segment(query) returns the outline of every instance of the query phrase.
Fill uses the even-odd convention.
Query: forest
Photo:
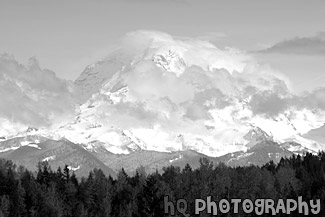
[[[238,167],[228,167],[221,163],[215,165],[206,158],[201,158],[199,167],[194,169],[188,164],[183,168],[171,166],[164,168],[163,172],[147,174],[143,167],[138,168],[134,175],[129,175],[122,169],[118,174],[117,179],[107,176],[99,169],[92,170],[87,177],[78,178],[68,167],[52,169],[47,162],[38,163],[36,172],[27,171],[23,166],[16,166],[12,161],[0,159],[0,217],[17,217],[21,216],[36,217],[109,217],[137,217],[184,216],[177,212],[173,215],[165,212],[164,199],[167,195],[170,201],[175,201],[180,198],[185,199],[188,203],[187,213],[191,216],[213,216],[205,211],[195,215],[195,199],[210,196],[216,201],[223,199],[237,198],[254,200],[258,198],[266,198],[276,200],[289,198],[296,199],[301,195],[305,201],[320,199],[321,203],[321,213],[313,216],[325,216],[325,212],[322,208],[325,207],[325,152],[319,152],[317,156],[307,153],[302,156],[298,155],[287,158],[282,158],[278,164],[270,162],[260,167],[256,166]],[[218,213],[218,216],[257,216],[256,212],[248,214],[239,209],[239,213]],[[277,214],[277,216],[304,216],[296,211],[289,214]],[[261,216],[273,216],[265,213]]]

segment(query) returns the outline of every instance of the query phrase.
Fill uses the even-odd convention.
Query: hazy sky
[[[263,50],[279,43],[281,48],[283,40],[291,40],[297,37],[306,38],[307,42],[302,40],[303,45],[312,43],[314,48],[319,48],[319,42],[313,38],[325,30],[325,2],[321,0],[306,1],[302,0],[285,0],[271,1],[251,0],[239,1],[229,0],[225,1],[213,0],[57,0],[53,1],[41,0],[0,0],[0,52],[6,52],[14,55],[18,61],[25,63],[29,57],[36,56],[43,67],[54,70],[60,78],[75,79],[83,70],[85,66],[105,56],[125,33],[140,29],[163,31],[175,36],[186,37],[196,37],[208,40],[220,47],[231,46],[246,50]],[[301,59],[306,59],[300,55],[307,55],[311,62],[309,68],[303,69],[295,64],[297,57],[289,58],[296,53],[290,50],[291,42],[283,49],[271,49],[271,52],[288,54],[284,57],[271,55],[270,61],[274,66],[297,79],[296,72],[299,76],[310,72],[314,77],[310,79],[309,83],[323,72],[325,53],[318,52],[316,60],[310,57],[314,55],[313,51],[306,54],[299,54]],[[268,62],[268,54],[263,55],[262,60]],[[304,78],[296,82],[306,82]],[[301,45],[301,41],[297,40],[297,44]],[[321,40],[320,45],[324,45]],[[321,79],[316,79],[318,83]]]

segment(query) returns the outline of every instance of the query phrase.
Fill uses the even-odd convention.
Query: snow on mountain
[[[257,143],[265,141],[272,141],[273,139],[272,137],[258,127],[255,127],[253,128],[243,137],[249,142],[245,145],[250,148],[256,145]]]
[[[42,69],[35,62],[28,66],[20,66],[13,60],[8,61],[18,70],[42,77],[40,72],[44,72],[46,76],[38,82],[41,88],[36,88],[33,81],[22,79],[9,69],[6,57],[2,61],[7,63],[0,65],[6,67],[6,73],[0,74],[5,79],[11,82],[22,96],[23,109],[29,112],[19,117],[20,121],[10,120],[14,115],[0,105],[0,109],[5,115],[0,114],[0,136],[15,135],[41,135],[56,140],[65,138],[94,153],[105,151],[117,154],[129,154],[142,150],[165,152],[192,150],[210,156],[218,156],[235,152],[246,153],[245,159],[254,156],[248,154],[259,144],[267,142],[267,147],[259,150],[273,149],[275,155],[284,149],[291,149],[283,154],[309,150],[324,150],[325,144],[307,139],[302,136],[311,130],[322,126],[325,122],[325,114],[322,109],[306,107],[299,97],[292,94],[285,79],[268,67],[258,64],[249,54],[232,48],[220,49],[208,42],[188,39],[184,40],[176,39],[168,34],[144,31],[138,31],[127,34],[120,48],[101,60],[86,67],[75,83],[81,104],[75,110],[75,99],[70,99],[72,93],[70,84],[57,79],[53,73]],[[24,117],[36,117],[36,123],[28,125]],[[73,111],[74,117],[66,115],[65,110]],[[39,130],[32,128],[26,131],[27,126],[36,126]],[[43,82],[48,82],[50,87],[40,85]],[[41,102],[46,105],[36,108]],[[297,146],[296,143],[301,143],[302,147]],[[0,87],[5,86],[3,81]]]
[[[130,64],[131,60],[132,60],[126,52],[122,50],[117,50],[107,57],[97,62],[86,67],[79,77],[76,79],[75,84],[80,88],[81,94],[83,100],[87,100],[93,94],[99,91],[102,86],[104,82],[111,80],[115,74],[128,64]]]
[[[285,141],[288,137],[292,137],[292,136],[305,134],[311,130],[322,126],[325,121],[325,112],[321,110],[314,111],[303,108],[303,109],[296,107],[290,107],[279,114],[272,117],[267,117],[259,115],[254,115],[250,121],[254,126],[258,126],[264,131],[268,134],[272,136],[276,141],[281,142]]]
[[[320,150],[324,150],[324,144],[318,142],[310,139],[307,139],[299,135],[295,135],[286,139],[288,141],[294,142],[299,144],[304,148],[310,151],[311,152],[318,152]]]
[[[11,150],[0,151],[0,157],[6,159],[11,160],[18,165],[22,165],[30,171],[35,171],[36,167],[35,166],[40,162],[47,161],[53,169],[59,167],[64,168],[67,164],[70,170],[74,171],[78,177],[87,176],[92,169],[99,168],[107,175],[115,177],[116,173],[91,153],[85,150],[79,145],[66,140],[59,140],[57,141],[45,138],[39,138],[39,144],[29,142],[35,140],[37,136],[28,136],[26,137],[20,137],[11,139],[0,143],[0,148],[5,147],[11,147]],[[39,147],[35,148],[36,144]],[[26,144],[28,140],[29,144]]]
[[[71,171],[75,171],[79,170],[81,166],[79,165],[76,167],[68,166],[68,169]]]
[[[18,149],[20,147],[18,146],[14,146],[16,147],[12,147],[0,149],[0,152],[5,152]]]
[[[42,162],[47,161],[53,160],[57,157],[54,155],[53,156],[45,157],[46,158],[42,159]]]
[[[171,163],[175,161],[179,160],[183,158],[183,155],[180,154],[179,156],[173,159],[169,160],[170,164]]]
[[[18,149],[18,148],[26,146],[38,149],[40,149],[41,148],[37,145],[42,142],[43,142],[48,139],[47,138],[37,135],[30,135],[26,136],[20,137],[7,138],[3,141],[0,141],[0,152],[6,152]]]
[[[325,114],[321,111],[314,112],[308,109],[291,106],[272,116],[265,114],[257,113],[252,106],[252,99],[254,95],[266,91],[278,94],[282,99],[290,95],[283,80],[252,61],[250,57],[243,52],[228,48],[222,51],[210,43],[199,41],[182,41],[174,39],[170,35],[147,32],[137,32],[128,35],[128,40],[122,48],[114,52],[106,58],[87,67],[75,82],[81,89],[82,98],[87,99],[80,107],[74,121],[62,126],[55,133],[74,142],[85,144],[85,149],[95,151],[100,147],[117,154],[127,154],[137,150],[149,150],[165,152],[184,150],[194,150],[210,156],[218,156],[237,151],[246,151],[261,141],[273,141],[279,143],[291,141],[297,141],[300,135],[320,126],[325,122]],[[314,147],[301,139],[307,149],[324,149],[323,143]]]
[[[223,162],[227,165],[232,166],[240,166],[259,165],[261,166],[267,163],[272,160],[273,162],[278,163],[282,157],[289,157],[293,155],[294,153],[281,146],[281,145],[271,141],[263,141],[258,143],[254,146],[245,152],[243,151],[233,152],[217,158],[217,160]]]
[[[153,56],[153,60],[157,65],[158,66],[169,72],[173,72],[176,73],[177,76],[180,76],[185,70],[187,66],[185,62],[182,57],[173,50],[168,50],[168,53],[166,54],[156,54]]]

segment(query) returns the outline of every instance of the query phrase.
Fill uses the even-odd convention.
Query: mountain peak
[[[260,128],[256,126],[252,128],[244,137],[247,141],[250,141],[245,145],[250,148],[263,141],[273,141],[273,137],[269,135],[264,131]]]
[[[169,72],[173,72],[178,76],[180,76],[185,70],[187,66],[184,59],[182,58],[180,54],[172,50],[168,50],[168,52],[154,55],[152,59],[156,64],[159,67]]]

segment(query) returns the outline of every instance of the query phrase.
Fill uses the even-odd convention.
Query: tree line
[[[67,166],[53,170],[47,162],[39,163],[37,172],[31,172],[20,166],[16,166],[12,161],[0,159],[0,217],[17,217],[21,216],[36,217],[109,217],[156,217],[171,216],[165,213],[164,206],[164,197],[168,196],[171,201],[182,198],[188,201],[188,213],[192,216],[213,216],[205,212],[195,215],[195,199],[210,196],[216,201],[223,199],[237,198],[254,200],[258,198],[266,198],[275,200],[302,197],[306,200],[321,199],[321,211],[318,216],[325,216],[325,211],[323,211],[325,195],[325,152],[320,152],[317,156],[307,153],[303,156],[293,156],[289,158],[282,158],[277,165],[272,161],[262,166],[229,167],[221,163],[215,165],[206,158],[200,159],[200,166],[194,169],[188,164],[183,168],[171,166],[164,168],[163,172],[147,174],[143,167],[138,168],[134,175],[129,175],[122,169],[118,174],[116,179],[106,175],[99,169],[92,170],[87,177],[78,178]],[[254,213],[221,214],[217,216],[255,216]],[[294,212],[289,215],[285,214],[281,216],[300,216],[299,212]],[[269,213],[262,216],[271,216]],[[175,216],[182,216],[180,213]]]

